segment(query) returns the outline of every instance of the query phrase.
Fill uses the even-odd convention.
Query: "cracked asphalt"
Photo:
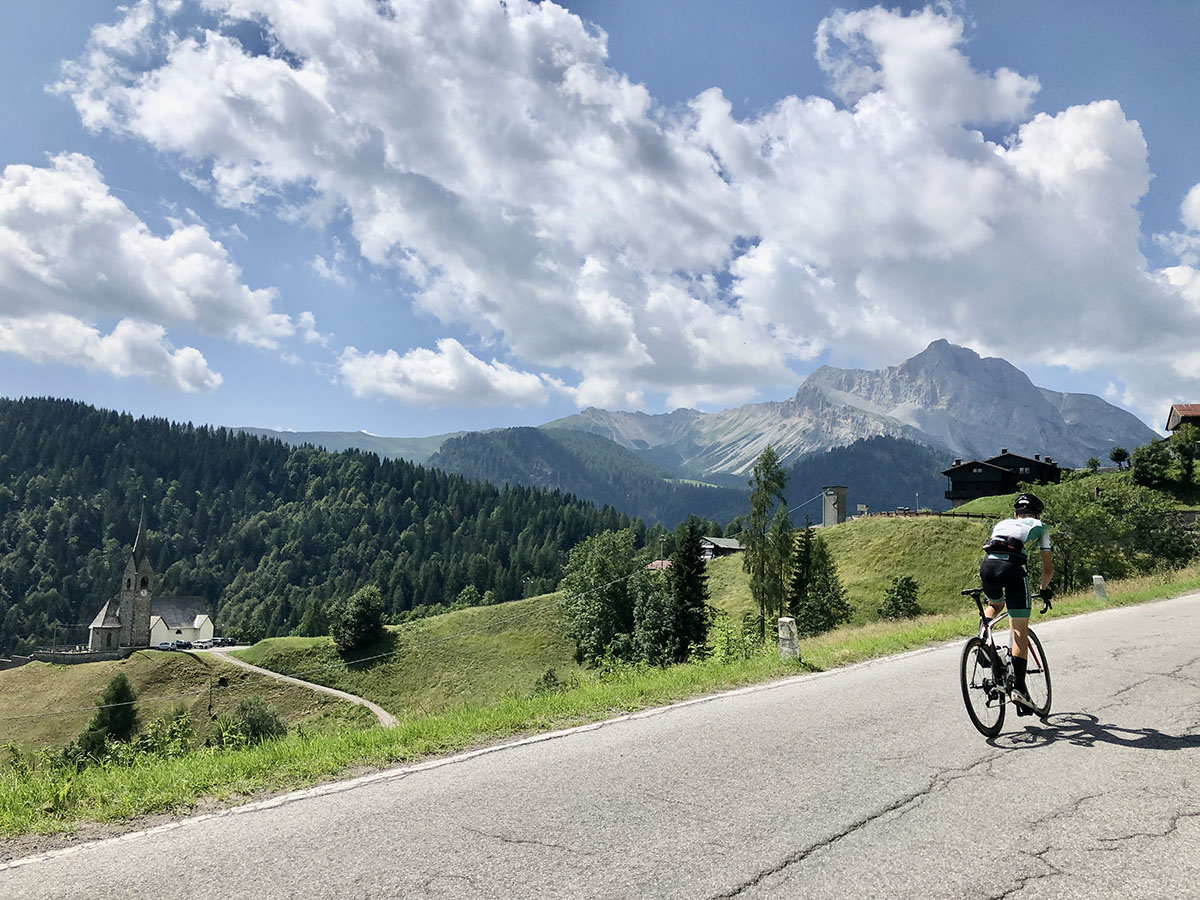
[[[1034,625],[1046,648],[1053,674],[1054,712],[1047,721],[1009,716],[1000,737],[988,742],[971,727],[958,692],[959,643],[634,715],[613,721],[293,794],[0,866],[0,897],[17,898],[201,897],[308,898],[890,898],[1175,898],[1200,896],[1200,593],[1167,601]]]

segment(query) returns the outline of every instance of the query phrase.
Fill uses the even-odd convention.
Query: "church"
[[[213,638],[213,624],[202,599],[191,597],[155,597],[156,575],[149,559],[145,509],[143,508],[136,538],[125,567],[117,597],[105,603],[90,625],[88,650],[92,652],[110,651],[126,648],[144,648],[154,646],[161,642],[206,640]]]

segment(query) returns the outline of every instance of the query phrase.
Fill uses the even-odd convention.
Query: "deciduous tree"
[[[359,589],[346,600],[334,602],[329,612],[330,633],[339,652],[346,653],[371,645],[383,637],[383,602],[380,590],[374,585],[368,585]]]
[[[1171,452],[1179,462],[1180,468],[1180,480],[1185,487],[1190,487],[1195,481],[1195,464],[1200,451],[1200,429],[1189,423],[1185,423],[1177,428],[1169,440]]]
[[[783,493],[788,477],[774,449],[768,444],[753,466],[750,487],[750,512],[743,520],[742,543],[744,548],[743,567],[749,573],[751,594],[759,609],[758,627],[760,639],[765,639],[765,624],[771,596],[769,582],[770,550],[768,544],[768,528],[771,521],[771,511],[776,502],[784,502]]]
[[[885,594],[884,600],[878,611],[880,617],[889,619],[912,618],[920,615],[921,611],[918,601],[918,584],[911,576],[903,575],[892,578],[892,582]]]

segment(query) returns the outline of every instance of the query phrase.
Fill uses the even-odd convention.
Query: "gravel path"
[[[396,717],[378,705],[364,698],[339,690],[278,673],[261,667],[255,666],[230,655],[228,650],[215,648],[207,652],[218,654],[228,662],[259,674],[337,697],[344,700],[366,707],[374,713],[383,727],[387,728],[394,727],[397,723]]]

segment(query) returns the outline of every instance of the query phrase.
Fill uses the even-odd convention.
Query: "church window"
[[[126,589],[131,589],[132,587],[132,579],[128,578],[126,580],[126,586],[125,584]]]
[[[140,583],[140,587],[144,588],[148,588],[148,577],[142,576]]]

